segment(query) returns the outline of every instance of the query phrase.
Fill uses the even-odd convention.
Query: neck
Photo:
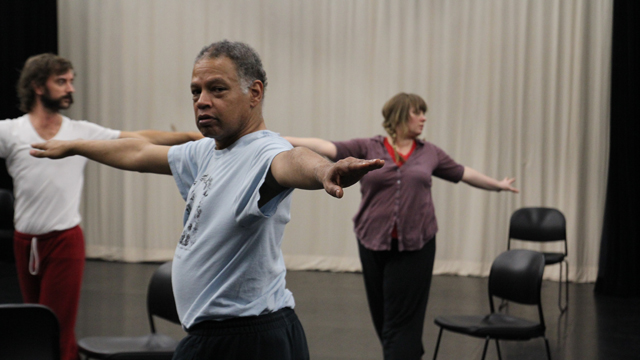
[[[40,137],[46,140],[52,139],[58,132],[62,123],[62,116],[57,112],[53,112],[44,108],[39,102],[29,113],[29,118],[32,125]]]
[[[60,125],[62,121],[62,117],[60,113],[45,108],[41,103],[37,103],[34,107],[29,113],[31,121],[43,126]]]
[[[238,140],[244,136],[255,132],[263,130],[267,130],[266,125],[262,116],[260,116],[247,122],[245,126],[233,136],[222,138],[215,138],[216,142],[216,149],[219,150],[225,149],[233,144]]]
[[[395,139],[390,139],[392,140],[392,144],[398,147],[403,148],[408,146],[412,146],[415,139],[410,137],[407,137],[400,133],[397,133]]]

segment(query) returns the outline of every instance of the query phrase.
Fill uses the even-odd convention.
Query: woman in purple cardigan
[[[316,138],[285,137],[294,146],[304,146],[335,161],[351,156],[364,159],[385,159],[384,167],[366,175],[360,180],[362,197],[360,208],[354,219],[354,224],[370,311],[377,334],[383,346],[384,359],[419,360],[424,353],[422,343],[422,333],[435,255],[435,239],[437,224],[431,193],[432,175],[456,183],[460,181],[485,190],[519,192],[512,185],[515,179],[507,177],[499,181],[470,168],[458,164],[441,149],[433,144],[419,139],[426,121],[427,104],[419,95],[400,93],[391,98],[383,107],[383,126],[388,135],[334,142]]]

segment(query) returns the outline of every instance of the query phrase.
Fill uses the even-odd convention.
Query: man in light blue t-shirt
[[[258,54],[246,44],[224,40],[204,47],[195,59],[191,85],[196,124],[205,139],[173,147],[154,145],[136,140],[106,141],[53,141],[33,145],[32,156],[55,158],[80,155],[120,169],[163,174],[172,174],[186,203],[183,232],[177,246],[172,269],[174,294],[182,324],[189,334],[178,347],[173,359],[309,359],[304,332],[293,309],[295,304],[292,295],[285,287],[285,267],[280,247],[285,225],[289,220],[292,188],[325,189],[330,195],[341,198],[344,188],[352,185],[368,172],[383,167],[383,160],[364,160],[349,158],[333,163],[303,147],[294,148],[280,136],[266,129],[262,113],[262,106],[267,80]]]

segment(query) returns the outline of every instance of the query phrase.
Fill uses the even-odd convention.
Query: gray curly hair
[[[227,40],[223,40],[211,44],[203,48],[196,57],[194,64],[205,58],[218,58],[224,56],[229,58],[236,66],[238,76],[243,92],[246,93],[251,85],[255,80],[260,80],[263,84],[265,91],[267,86],[267,77],[260,58],[256,51],[247,44],[240,42],[232,42]]]

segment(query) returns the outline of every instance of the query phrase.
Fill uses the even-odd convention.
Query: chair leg
[[[565,304],[565,309],[566,311],[568,307],[569,295],[569,285],[568,276],[569,272],[568,269],[569,265],[567,260],[565,259]]]
[[[436,360],[438,351],[439,349],[439,345],[441,340],[442,332],[443,334],[443,329],[444,328],[440,327],[439,335],[438,338],[434,353],[433,360]]]
[[[499,340],[497,339],[495,339],[496,346],[498,355],[498,359],[500,360],[502,359],[501,357],[501,353],[499,344]]]
[[[488,336],[485,341],[484,347],[483,351],[482,360],[484,360],[486,355],[487,350],[489,341],[490,341],[490,339]]]
[[[546,348],[547,360],[551,360],[551,356],[549,343],[547,338],[545,336],[544,339]]]
[[[561,314],[567,310],[568,306],[568,293],[569,289],[568,276],[568,263],[565,259],[560,263],[559,284],[559,293],[558,304]],[[562,275],[563,265],[565,270],[565,307],[562,306]]]
[[[560,262],[559,271],[559,289],[558,305],[561,313],[564,313],[561,302],[562,296],[562,286],[563,280],[562,282],[563,268],[563,262]]]

